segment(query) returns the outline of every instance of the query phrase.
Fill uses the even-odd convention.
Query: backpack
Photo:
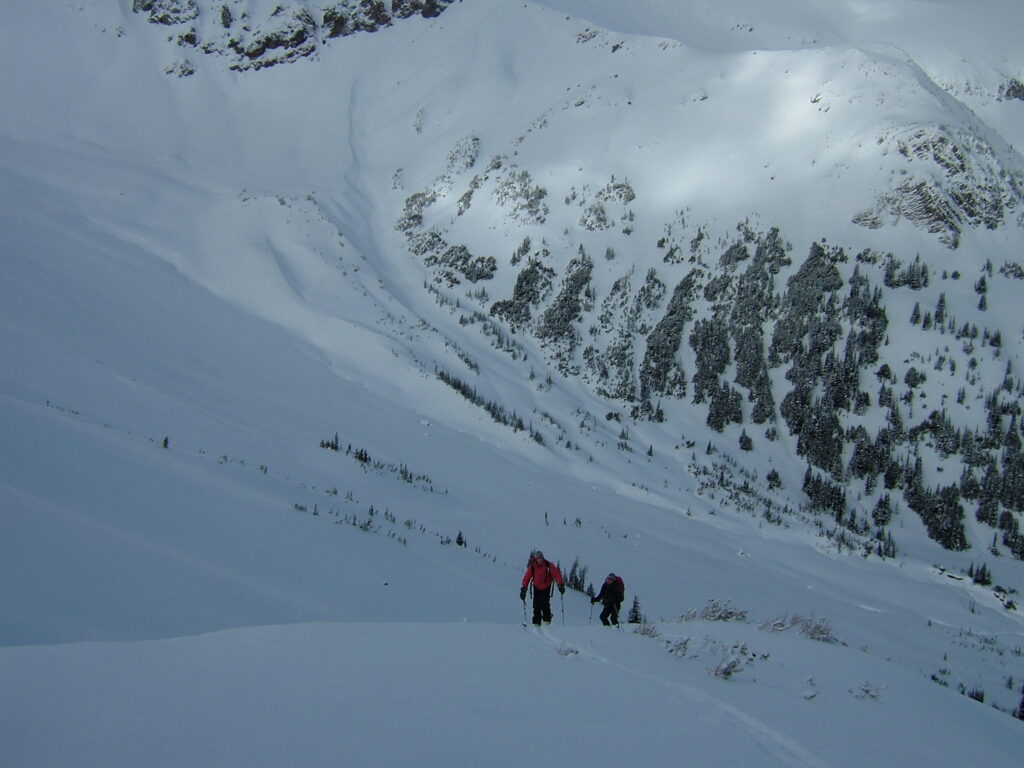
[[[532,552],[528,559],[527,568],[532,574],[537,565],[537,559]],[[544,569],[548,576],[551,576],[551,563],[545,559],[544,562]]]
[[[624,582],[620,576],[616,575],[611,587],[613,594],[616,599],[616,602],[620,603],[624,601],[624,595],[625,591]]]

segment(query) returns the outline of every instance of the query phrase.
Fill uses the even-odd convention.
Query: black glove
[[[591,602],[592,606],[594,603],[595,605],[597,601],[596,598],[592,598],[590,602]]]
[[[560,594],[564,594],[565,590],[565,589],[564,585],[560,584],[559,583],[558,587]]]
[[[527,593],[527,589],[526,587],[522,587],[520,591],[520,597],[521,601],[525,601],[526,593]]]

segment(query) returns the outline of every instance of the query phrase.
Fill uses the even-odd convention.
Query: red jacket
[[[545,560],[540,560],[532,559],[527,568],[522,581],[522,587],[527,587],[532,579],[535,588],[541,590],[545,590],[549,588],[553,581],[562,586],[564,585],[563,577],[555,564]]]

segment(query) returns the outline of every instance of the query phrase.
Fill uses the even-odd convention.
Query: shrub
[[[785,614],[775,619],[767,622],[760,628],[775,632],[785,631],[793,627],[797,627],[800,634],[818,642],[833,643],[840,642],[833,633],[830,620],[796,615]]]
[[[745,621],[747,617],[747,612],[739,609],[733,608],[729,602],[721,603],[712,598],[699,613],[695,611],[691,611],[685,614],[681,618],[685,621],[691,621],[699,618],[703,620],[714,621]]]

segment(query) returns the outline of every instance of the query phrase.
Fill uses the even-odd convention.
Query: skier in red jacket
[[[538,550],[532,553],[525,573],[522,582],[520,593],[520,599],[525,602],[527,589],[532,580],[533,586],[533,624],[539,626],[542,622],[550,623],[552,619],[552,614],[550,602],[552,584],[557,583],[560,594],[564,594],[565,589],[563,577],[555,564],[545,560],[542,552]]]

